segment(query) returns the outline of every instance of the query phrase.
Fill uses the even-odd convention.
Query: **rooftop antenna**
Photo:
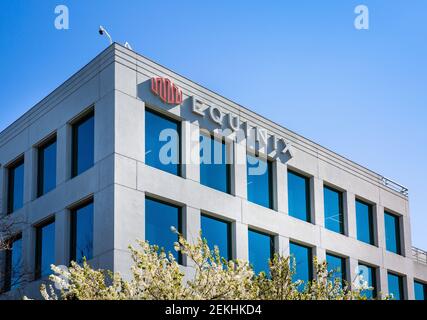
[[[100,35],[104,35],[105,34],[108,38],[110,42],[110,46],[113,42],[112,38],[105,28],[101,25],[99,28],[99,33]]]
[[[133,50],[130,44],[126,41],[124,45],[126,48],[133,51]]]

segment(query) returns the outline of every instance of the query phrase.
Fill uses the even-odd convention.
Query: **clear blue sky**
[[[225,96],[383,175],[391,178],[409,187],[412,222],[413,244],[427,250],[427,212],[426,208],[427,156],[427,0],[395,1],[376,0],[355,1],[351,0],[297,1],[147,1],[143,0],[99,1],[1,0],[0,5],[1,74],[0,99],[0,131],[6,127],[80,68],[107,46],[108,41],[97,34],[99,24],[105,25],[117,42],[129,41],[136,51]],[[357,31],[353,26],[355,6],[359,4],[368,5],[370,13],[370,30]],[[66,4],[70,11],[70,30],[54,29],[54,7],[60,4]]]

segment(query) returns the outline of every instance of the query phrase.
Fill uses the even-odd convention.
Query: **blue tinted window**
[[[56,187],[56,145],[56,138],[50,141],[38,149],[38,191],[37,189],[38,196],[41,196],[52,190]]]
[[[36,278],[44,277],[49,275],[52,273],[50,265],[55,263],[55,224],[56,223],[52,222],[48,224],[37,228],[36,250],[37,254],[36,259]]]
[[[25,160],[21,159],[12,166],[8,168],[8,213],[11,213],[23,207],[24,185],[24,161]]]
[[[72,166],[72,178],[82,173],[92,167],[94,163],[94,117],[93,113],[91,113],[73,125],[73,142],[72,153],[73,157]]]
[[[388,287],[389,295],[392,295],[394,300],[402,300],[404,299],[403,294],[403,281],[402,277],[391,273],[388,273]]]
[[[359,264],[358,271],[360,277],[361,275],[361,280],[366,281],[369,287],[373,288],[373,290],[362,290],[361,295],[367,297],[365,298],[371,299],[376,298],[376,271],[374,267],[366,266],[368,265]]]
[[[326,259],[327,264],[329,269],[327,270],[331,272],[330,275],[329,280],[333,282],[337,281],[335,280],[340,278],[341,286],[344,286],[344,282],[346,279],[346,266],[345,259],[331,254],[327,254]]]
[[[200,157],[201,161],[200,166],[200,182],[204,185],[226,193],[230,193],[230,165],[227,158],[229,151],[229,146],[224,142],[208,136],[200,135]]]
[[[209,246],[212,250],[216,245],[220,252],[221,257],[223,257],[227,260],[232,260],[231,251],[231,245],[230,241],[231,235],[231,224],[227,222],[214,218],[202,214],[201,219],[201,223],[202,237],[206,239]]]
[[[5,273],[4,290],[7,291],[17,288],[22,281],[22,275],[23,277],[22,269],[23,265],[22,256],[22,239],[23,238],[19,237],[14,240],[10,246],[10,249],[6,251],[6,263],[5,267],[6,267]]]
[[[247,193],[248,200],[252,202],[268,208],[273,208],[272,193],[272,166],[271,162],[265,159],[248,154],[247,155]]]
[[[145,158],[146,164],[148,165],[175,175],[180,175],[180,126],[179,122],[169,119],[162,115],[146,109],[145,114],[145,149],[146,147]]]
[[[396,254],[401,254],[400,241],[400,234],[399,217],[396,216],[392,214],[385,212],[384,217],[385,215],[385,223],[386,245],[386,249],[391,252],[398,253]]]
[[[373,212],[372,205],[363,202],[359,200],[356,200],[356,213],[357,235],[358,240],[374,245],[373,219]]]
[[[293,172],[288,171],[288,203],[289,215],[304,221],[310,222],[311,218],[310,197],[310,183],[309,178],[303,176]]]
[[[165,253],[171,252],[178,261],[181,259],[179,254],[174,250],[174,243],[178,240],[178,236],[171,231],[171,227],[175,227],[181,233],[181,210],[179,207],[149,198],[146,198],[145,203],[146,233],[146,239],[150,244],[159,246],[160,249],[164,249]]]
[[[274,239],[272,236],[252,230],[248,230],[249,252],[249,261],[253,268],[254,272],[258,274],[263,271],[268,275],[269,273],[269,261],[272,257],[274,253]]]
[[[93,202],[87,204],[72,211],[72,245],[71,260],[81,263],[84,257],[88,260],[93,259]]]
[[[426,296],[427,290],[427,285],[423,283],[416,281],[414,281],[414,286],[415,300],[427,300],[427,294]]]
[[[343,196],[342,192],[337,191],[329,187],[324,186],[324,203],[325,223],[325,227],[330,230],[343,234],[344,232],[344,225],[343,202]]]
[[[290,246],[291,266],[295,266],[295,273],[292,280],[295,282],[299,280],[303,280],[304,284],[299,286],[300,290],[304,288],[305,284],[312,279],[312,252],[311,248],[290,242]]]

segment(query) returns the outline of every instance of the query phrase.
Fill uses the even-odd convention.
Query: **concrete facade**
[[[2,215],[6,214],[7,166],[23,154],[25,159],[25,186],[24,207],[9,217],[19,222],[13,227],[22,234],[24,264],[29,282],[25,287],[3,295],[9,297],[26,292],[34,295],[41,281],[32,281],[35,261],[35,226],[49,217],[55,217],[55,260],[57,265],[67,265],[69,260],[70,207],[90,197],[94,199],[94,220],[93,265],[129,275],[130,259],[128,245],[145,238],[145,223],[144,204],[146,195],[182,206],[183,210],[185,235],[190,239],[199,233],[201,211],[232,222],[233,258],[248,259],[248,228],[264,231],[275,236],[276,251],[286,255],[289,251],[289,240],[311,246],[319,259],[325,259],[327,253],[333,253],[346,258],[349,280],[356,278],[355,269],[359,262],[377,267],[377,283],[379,292],[387,292],[387,272],[391,271],[404,276],[405,299],[414,299],[413,279],[427,282],[427,265],[413,260],[408,196],[385,185],[383,177],[340,156],[295,133],[288,130],[215,93],[117,44],[113,44],[0,134],[0,206]],[[232,193],[226,194],[201,185],[198,166],[191,162],[191,135],[198,135],[201,129],[216,132],[221,126],[192,112],[193,98],[207,106],[216,105],[220,110],[237,115],[251,125],[268,129],[269,133],[283,137],[292,147],[293,158],[281,156],[274,161],[274,209],[268,209],[247,201],[246,164],[241,159],[246,159],[246,139],[232,142],[236,163],[232,170]],[[147,105],[181,122],[183,177],[172,175],[145,164],[145,140],[144,116]],[[95,111],[95,165],[90,169],[71,180],[71,123],[90,109]],[[36,198],[36,146],[54,132],[57,136],[57,188],[40,198]],[[311,178],[312,224],[288,216],[286,172],[289,168]],[[344,192],[345,235],[324,229],[323,200],[323,185],[330,185]],[[355,199],[361,199],[374,205],[375,246],[358,241],[356,235]],[[182,106],[169,106],[151,93],[149,85],[151,77],[165,77],[171,79],[183,92]],[[384,209],[399,215],[402,228],[402,256],[385,250]]]

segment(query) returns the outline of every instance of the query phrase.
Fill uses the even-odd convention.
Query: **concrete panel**
[[[248,226],[245,224],[238,222],[234,222],[233,225],[232,229],[233,239],[235,239],[235,242],[233,244],[233,255],[236,259],[245,260],[247,261],[249,256],[248,253]]]
[[[114,182],[120,185],[133,189],[137,190],[137,161],[133,159],[125,157],[119,154],[115,154],[114,159],[114,168],[111,167],[109,171],[114,172]]]
[[[247,199],[247,169],[246,164],[247,160],[246,140],[239,141],[234,144],[234,167],[233,186],[235,196],[243,199]]]
[[[94,139],[95,143],[94,158],[95,163],[114,153],[115,139],[115,116],[114,105],[115,101],[114,96],[114,92],[110,92],[109,94],[105,96],[95,104],[95,126]]]
[[[57,130],[57,163],[56,182],[57,186],[58,186],[65,182],[71,175],[71,125],[65,124]]]
[[[71,233],[70,212],[67,210],[63,210],[55,214],[55,265],[63,265],[68,266],[70,259],[70,243]]]
[[[113,185],[94,194],[94,226],[93,253],[94,257],[105,253],[114,249],[115,237],[116,237],[114,224],[115,220],[114,212],[115,200],[114,193],[115,189]],[[112,267],[111,263],[106,263],[105,267]],[[109,260],[111,257],[107,256]],[[108,234],[108,237],[104,236]]]
[[[128,96],[120,92],[116,91],[115,104],[115,152],[127,157],[143,162],[145,161],[145,154],[144,156],[145,148],[145,105],[141,101]]]
[[[16,136],[11,139],[7,144],[0,146],[0,164],[6,168],[10,163],[14,161],[25,153],[30,147],[28,140],[28,130],[24,130]]]
[[[100,94],[99,97],[100,99],[106,95],[112,92],[115,88],[115,66],[114,62],[103,69],[99,74],[99,90]]]
[[[382,189],[379,189],[380,193],[380,205],[387,209],[397,213],[397,214],[405,216],[410,215],[407,211],[407,206],[408,200],[404,198],[395,196],[393,193],[386,191]]]
[[[315,176],[319,176],[318,168],[319,164],[317,163],[319,163],[318,159],[310,154],[308,154],[296,148],[294,148],[294,157],[286,164],[288,164],[288,168],[298,171],[306,175]]]
[[[312,209],[312,216],[314,216],[314,219],[312,219],[313,223],[321,227],[324,227],[325,223],[324,206],[324,200],[323,181],[315,177],[311,179],[311,183],[312,187],[311,189],[313,195],[311,203]]]
[[[201,213],[200,209],[189,207],[188,206],[184,208],[183,217],[183,234],[188,241],[192,244],[196,244],[200,234],[201,228]],[[194,262],[190,260],[187,256],[183,256],[183,262],[184,266],[194,267]]]
[[[198,182],[200,181],[200,147],[199,142],[200,130],[198,126],[187,121],[183,121],[181,124],[182,128],[181,137],[182,162],[183,172],[183,177]]]
[[[275,249],[278,254],[284,257],[288,257],[290,254],[290,240],[289,238],[284,236],[279,235],[275,237]]]
[[[127,251],[129,245],[136,245],[136,240],[145,240],[145,197],[143,192],[132,189],[116,184],[114,187],[114,235],[115,233],[114,242],[114,248],[117,249]]]
[[[278,212],[288,215],[288,204],[287,181],[287,166],[281,162],[279,161],[275,161],[275,165],[276,169],[275,171],[276,175],[276,202],[276,208]]]
[[[181,204],[186,204],[191,207],[201,209],[210,212],[229,217],[234,220],[240,219],[241,205],[240,199],[227,194],[199,184],[191,180],[187,180],[182,178],[157,169],[138,162],[138,190],[163,197]]]
[[[111,154],[97,163],[96,166],[98,170],[98,178],[99,182],[98,189],[101,190],[112,185],[115,181],[115,174],[116,158],[116,154]],[[122,176],[123,179],[129,178],[136,181],[136,171],[134,177]]]
[[[347,214],[347,231],[348,237],[355,239],[357,239],[356,217],[356,209],[355,200],[356,202],[355,194],[348,191],[344,193],[344,199],[345,211]]]
[[[136,60],[131,57],[128,57],[129,62],[133,65],[133,69],[123,65],[120,63],[114,63],[115,71],[115,89],[124,93],[132,97],[137,97],[137,81],[136,64]]]

